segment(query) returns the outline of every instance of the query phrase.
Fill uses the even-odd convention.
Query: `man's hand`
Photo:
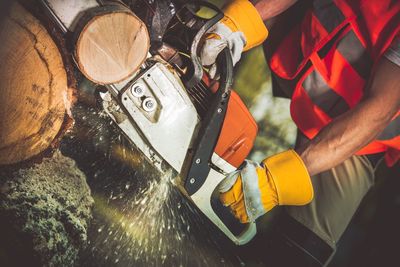
[[[225,17],[212,28],[205,40],[200,54],[203,65],[207,66],[211,66],[211,76],[215,70],[215,66],[214,64],[219,53],[226,47],[230,49],[234,66],[240,59],[242,52],[260,44],[267,38],[268,32],[259,13],[250,1],[246,0],[233,0],[224,9]]]
[[[235,216],[243,223],[254,221],[277,205],[304,205],[310,202],[313,197],[313,190],[310,178],[306,168],[301,159],[292,149],[273,156],[266,159],[260,164],[249,161],[246,161],[242,169],[231,174],[219,185],[220,199],[225,206],[229,206]]]

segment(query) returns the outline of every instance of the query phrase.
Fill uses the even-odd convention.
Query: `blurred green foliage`
[[[235,69],[234,84],[233,88],[239,93],[246,105],[250,107],[256,100],[257,96],[265,83],[270,82],[270,73],[266,62],[264,58],[262,47],[257,47],[243,54],[241,60],[237,65]]]
[[[255,143],[254,148],[250,156],[254,160],[260,161],[266,157],[274,154],[293,146],[296,138],[296,128],[290,117],[289,108],[290,103],[288,99],[277,98],[272,96],[272,88],[270,72],[264,56],[262,47],[257,47],[248,52],[244,53],[240,62],[236,67],[235,72],[234,90],[237,91],[257,122],[259,130]]]

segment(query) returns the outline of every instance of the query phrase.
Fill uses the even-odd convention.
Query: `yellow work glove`
[[[269,211],[277,205],[304,205],[309,203],[313,197],[313,189],[309,174],[303,162],[298,154],[293,150],[289,150],[265,159],[261,164],[249,161],[246,162],[243,168],[227,176],[219,186],[220,196],[220,200],[225,206],[229,206],[233,213],[242,223],[253,222],[259,217]]]
[[[247,0],[233,0],[223,9],[225,16],[223,19],[211,28],[203,45],[200,54],[203,65],[214,67],[214,73],[215,71],[215,62],[218,55],[225,47],[229,47],[232,57],[234,66],[240,59],[241,53],[262,43],[268,37],[268,31],[263,22],[258,12],[251,2]]]

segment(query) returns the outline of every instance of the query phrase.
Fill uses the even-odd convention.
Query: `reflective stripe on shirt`
[[[395,64],[399,66],[400,66],[400,35],[393,40],[393,41],[391,45],[386,51],[384,55],[386,58]]]

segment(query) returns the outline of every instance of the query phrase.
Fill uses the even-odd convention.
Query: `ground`
[[[87,238],[87,230],[89,222],[92,217],[91,210],[93,202],[85,176],[76,166],[74,161],[57,151],[51,158],[45,158],[41,164],[35,164],[31,167],[17,170],[9,170],[2,168],[0,172],[0,266],[60,266],[73,265],[77,258],[80,250],[86,246]]]

